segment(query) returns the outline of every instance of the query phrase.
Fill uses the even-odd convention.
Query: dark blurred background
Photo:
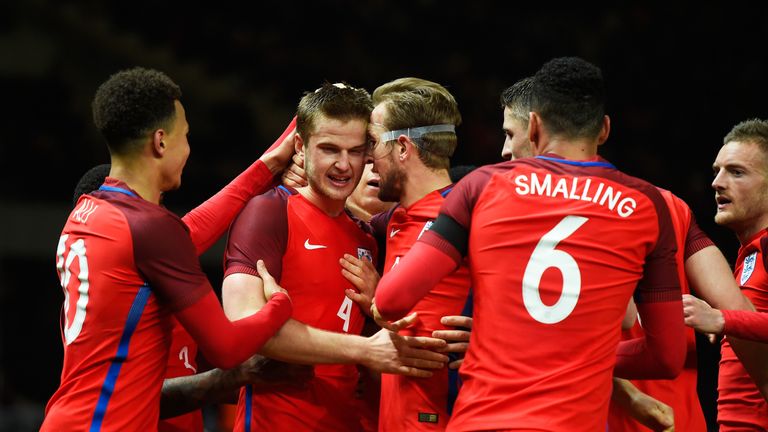
[[[0,3],[0,92],[4,109],[0,121],[0,340],[0,430],[36,429],[45,403],[57,386],[62,356],[58,319],[62,297],[54,266],[55,246],[70,206],[75,183],[88,168],[108,161],[107,149],[91,124],[90,101],[98,85],[118,70],[138,65],[160,69],[180,84],[191,130],[192,155],[186,167],[183,189],[167,196],[166,204],[181,215],[212,194],[262,153],[292,117],[298,98],[324,81],[342,81],[370,89],[404,75],[439,81],[455,94],[464,117],[454,164],[482,165],[498,161],[502,142],[499,92],[553,57],[576,54],[602,67],[607,82],[613,134],[600,151],[621,169],[673,191],[690,203],[702,226],[733,263],[738,244],[730,233],[712,223],[714,208],[710,167],[724,135],[739,121],[753,117],[767,118],[768,75],[766,3],[743,5],[737,2],[673,3],[655,6],[629,2],[606,6],[535,6],[516,2],[415,0],[411,1],[374,1],[254,2],[250,4],[74,1],[25,0]],[[717,348],[700,344],[702,401],[711,420],[714,401]],[[202,261],[215,287],[221,279],[221,241]]]

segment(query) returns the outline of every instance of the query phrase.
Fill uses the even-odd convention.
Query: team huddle
[[[601,70],[576,56],[556,58],[502,92],[504,142],[501,163],[480,167],[459,178],[450,166],[462,120],[456,100],[443,85],[417,78],[401,78],[379,86],[372,94],[344,83],[325,84],[301,97],[293,120],[271,147],[254,163],[211,198],[181,218],[161,206],[164,193],[178,188],[190,150],[186,117],[179,87],[160,71],[138,68],[118,72],[99,87],[93,101],[94,122],[108,144],[112,163],[86,174],[75,191],[76,201],[58,242],[56,264],[64,294],[61,322],[64,357],[60,386],[48,403],[42,431],[203,431],[202,405],[236,401],[235,431],[472,431],[489,430],[554,431],[707,430],[698,397],[695,332],[723,335],[718,391],[718,423],[722,431],[768,430],[768,348],[768,231],[768,120],[746,120],[731,129],[713,163],[717,223],[733,230],[741,244],[735,272],[697,223],[689,207],[671,192],[620,171],[597,153],[611,133]],[[198,257],[227,233],[221,300],[200,267]]]

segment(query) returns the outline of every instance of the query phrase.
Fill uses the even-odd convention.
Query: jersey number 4
[[[545,324],[555,324],[565,319],[574,310],[579,297],[581,286],[581,273],[577,262],[571,255],[562,250],[555,249],[560,242],[571,235],[589,219],[579,216],[566,216],[551,230],[540,239],[527,264],[523,277],[522,291],[525,308],[534,319]],[[557,302],[550,306],[543,303],[540,292],[540,282],[545,271],[552,266],[561,272],[563,284],[561,295]]]
[[[62,288],[65,296],[64,305],[65,326],[63,331],[65,339],[67,345],[71,344],[77,337],[82,329],[86,314],[86,308],[89,298],[89,275],[85,241],[82,238],[75,241],[67,247],[66,245],[69,235],[63,235],[60,238],[57,248],[57,258],[56,263]],[[78,261],[79,272],[76,276],[79,281],[78,293],[79,295],[75,306],[76,309],[73,321],[69,322],[70,297],[68,287],[72,275],[71,268],[75,259],[79,260]]]

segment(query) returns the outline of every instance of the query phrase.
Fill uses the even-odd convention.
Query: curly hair
[[[72,204],[75,205],[81,195],[90,193],[99,188],[103,184],[111,169],[111,164],[100,164],[89,169],[79,180],[74,190]]]
[[[178,85],[162,72],[155,70],[137,67],[115,73],[98,88],[92,103],[93,118],[95,125],[106,141],[111,153],[125,154],[137,149],[139,139],[146,137],[156,129],[163,127],[170,128],[175,117],[175,101],[181,99],[181,91]]]
[[[320,116],[343,121],[356,120],[363,120],[367,125],[373,108],[370,95],[365,89],[353,87],[344,82],[332,84],[326,81],[321,87],[314,91],[305,93],[298,105],[296,116],[297,120],[297,133],[302,137],[305,147],[309,141],[309,137],[315,132],[316,123]]]
[[[602,73],[598,67],[578,57],[559,57],[546,62],[534,75],[531,93],[531,110],[539,113],[548,131],[555,135],[561,135],[569,138],[596,137],[600,132],[605,112],[605,91]]]

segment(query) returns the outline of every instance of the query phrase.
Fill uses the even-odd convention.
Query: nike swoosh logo
[[[309,239],[307,239],[304,244],[304,247],[308,250],[313,250],[327,248],[327,246],[323,245],[314,245],[309,243]]]
[[[395,230],[394,228],[393,230],[391,230],[389,238],[396,236],[395,235],[400,232],[400,229]]]

